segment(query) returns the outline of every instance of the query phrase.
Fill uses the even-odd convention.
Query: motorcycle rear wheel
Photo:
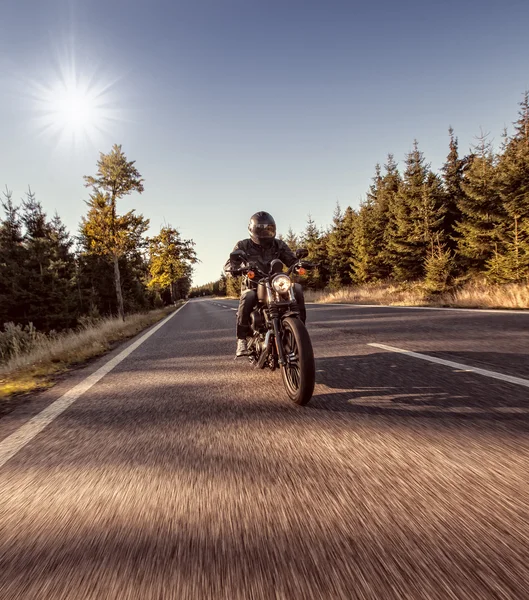
[[[287,359],[287,364],[281,366],[282,379],[289,398],[298,405],[306,405],[311,399],[315,384],[315,364],[312,344],[307,330],[303,323],[297,318],[285,318],[283,322],[283,345]]]

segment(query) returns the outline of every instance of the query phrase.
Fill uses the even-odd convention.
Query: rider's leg
[[[246,339],[250,334],[250,317],[252,310],[256,303],[257,295],[255,290],[247,289],[242,291],[239,303],[239,306],[237,314],[237,323],[236,334],[238,339]]]
[[[257,295],[255,291],[250,289],[246,289],[242,291],[237,314],[237,327],[236,331],[237,335],[237,340],[236,357],[242,357],[248,354],[247,338],[250,333],[250,316],[257,299]]]

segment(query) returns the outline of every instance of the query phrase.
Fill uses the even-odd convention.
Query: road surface
[[[529,315],[522,314],[337,306],[310,306],[309,325],[317,359],[317,382],[314,400],[304,409],[288,402],[278,373],[254,371],[246,361],[234,361],[234,302],[195,299],[124,358],[120,349],[64,379],[57,387],[38,395],[0,420],[0,596],[1,600],[166,599],[524,599],[529,597]]]

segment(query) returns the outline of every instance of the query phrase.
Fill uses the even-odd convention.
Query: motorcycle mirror
[[[295,253],[297,258],[300,259],[304,258],[308,256],[308,250],[304,248],[298,248]]]
[[[281,260],[277,259],[274,259],[271,263],[271,273],[278,274],[276,273],[280,273],[283,271],[284,265]]]
[[[230,260],[235,261],[240,261],[245,259],[246,258],[246,254],[243,250],[239,250],[241,249],[233,251],[230,255]]]

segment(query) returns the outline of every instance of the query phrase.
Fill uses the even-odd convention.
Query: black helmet
[[[276,224],[273,218],[269,213],[262,211],[256,213],[251,217],[248,228],[251,240],[256,244],[263,246],[270,246],[275,238],[276,234]]]

